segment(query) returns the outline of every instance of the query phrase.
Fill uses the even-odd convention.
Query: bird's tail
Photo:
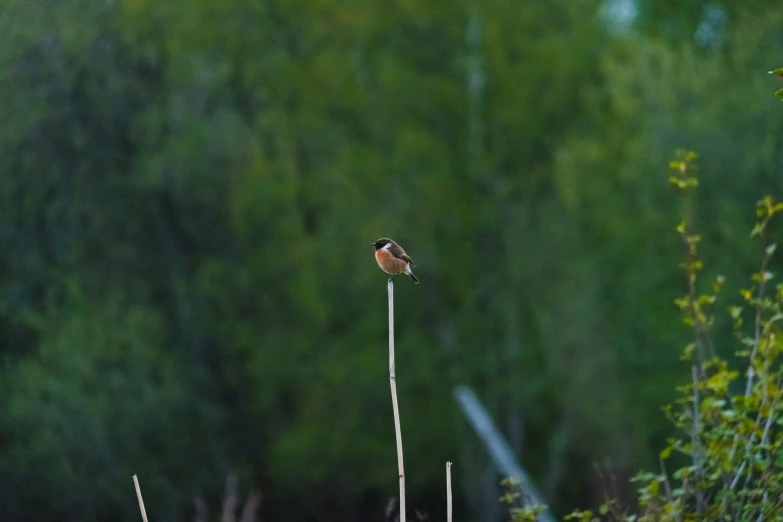
[[[410,271],[406,274],[409,275],[415,284],[419,284],[420,282],[418,278],[411,272]]]

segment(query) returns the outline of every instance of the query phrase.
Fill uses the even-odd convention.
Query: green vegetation
[[[662,409],[676,429],[677,435],[669,438],[660,454],[660,472],[640,472],[629,480],[638,486],[638,497],[633,505],[626,505],[616,497],[614,477],[602,477],[605,499],[596,514],[590,510],[572,512],[564,519],[589,522],[605,519],[625,522],[704,520],[776,520],[783,515],[783,346],[779,322],[783,317],[783,283],[774,284],[775,273],[770,272],[777,246],[769,237],[774,215],[783,211],[783,204],[767,196],[756,204],[757,221],[750,234],[759,243],[760,267],[751,277],[752,285],[740,290],[741,304],[728,306],[727,314],[732,318],[735,336],[715,340],[711,334],[720,297],[726,282],[725,276],[717,276],[706,293],[700,293],[699,273],[705,268],[699,257],[700,236],[694,232],[690,211],[676,228],[682,237],[687,293],[674,301],[681,311],[683,322],[692,329],[692,342],[688,343],[681,358],[691,366],[691,382],[677,388],[678,397]],[[669,181],[686,194],[686,209],[692,210],[691,191],[699,184],[694,174],[696,153],[683,151],[669,166],[677,172]],[[517,522],[535,520],[543,506],[526,501],[517,481],[505,480],[507,492],[501,499],[511,506],[511,520]],[[742,375],[733,369],[737,364],[718,355],[728,349],[723,344],[736,345],[733,355],[741,361]],[[670,474],[667,469],[673,461],[676,467]]]
[[[0,8],[0,394],[0,515],[8,520],[138,520],[131,476],[137,473],[153,520],[193,519],[194,497],[203,497],[215,519],[228,472],[236,471],[241,495],[256,487],[262,492],[264,516],[271,520],[336,519],[348,522],[378,518],[398,486],[387,378],[385,277],[374,264],[369,241],[385,235],[399,240],[419,265],[422,285],[397,285],[397,380],[405,448],[408,505],[440,519],[444,509],[443,464],[453,460],[455,511],[462,519],[488,519],[482,499],[498,500],[486,457],[465,426],[450,394],[454,385],[469,384],[484,401],[557,514],[602,502],[591,464],[608,458],[617,472],[621,502],[634,496],[626,481],[640,468],[654,469],[671,430],[657,408],[693,392],[674,388],[691,377],[679,356],[684,334],[670,301],[681,292],[680,246],[670,240],[671,217],[682,210],[660,177],[662,162],[678,145],[699,151],[704,172],[684,237],[700,232],[698,281],[760,271],[747,241],[748,209],[763,193],[783,194],[783,121],[766,72],[779,55],[783,13],[773,1],[649,0],[630,26],[614,25],[600,0],[455,2],[448,1],[154,0],[92,1],[6,0]],[[730,411],[736,411],[735,429],[768,406],[732,403],[717,390],[702,389],[704,437]],[[733,321],[696,295],[715,340],[731,337]],[[738,445],[734,463],[763,449],[763,431],[750,447]],[[742,290],[740,278],[726,278],[724,297]],[[705,380],[737,370],[707,365]],[[716,463],[702,461],[699,476],[708,481]],[[672,445],[670,469],[681,469],[676,455],[687,447]],[[762,310],[766,319],[777,302],[771,290]],[[716,356],[731,362],[726,344],[716,343]],[[764,382],[778,370],[759,367]],[[672,511],[694,508],[666,500]],[[697,313],[691,329],[705,326]]]

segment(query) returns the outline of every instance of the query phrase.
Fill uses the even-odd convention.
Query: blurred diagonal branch
[[[526,505],[539,504],[545,504],[544,498],[538,490],[528,473],[519,465],[508,444],[493,422],[490,416],[473,391],[468,386],[457,386],[454,391],[455,397],[469,421],[486,448],[497,470],[505,476],[515,478],[521,483],[525,497],[523,501]],[[541,522],[554,522],[555,520],[548,508],[540,514]]]
[[[143,522],[147,522],[146,510],[145,509],[139,483],[136,475],[134,473],[133,479],[137,495],[137,497],[142,517]]]

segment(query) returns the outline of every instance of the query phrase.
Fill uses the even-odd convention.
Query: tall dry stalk
[[[394,343],[394,283],[392,278],[387,282],[388,298],[389,322],[389,375],[395,426],[399,476],[399,518],[400,522],[406,522],[405,499],[405,486],[402,443],[399,410],[397,398],[396,387]]]
[[[447,522],[452,522],[452,499],[451,476],[451,462],[446,462],[446,475],[447,497]]]
[[[140,488],[140,486],[136,475],[134,473],[133,478],[134,482],[141,513],[143,522],[148,522]]]

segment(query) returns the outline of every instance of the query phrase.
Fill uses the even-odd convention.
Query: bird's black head
[[[393,243],[391,239],[385,238],[381,238],[372,243],[375,247],[376,251],[377,250],[384,248],[387,244],[392,243]]]

